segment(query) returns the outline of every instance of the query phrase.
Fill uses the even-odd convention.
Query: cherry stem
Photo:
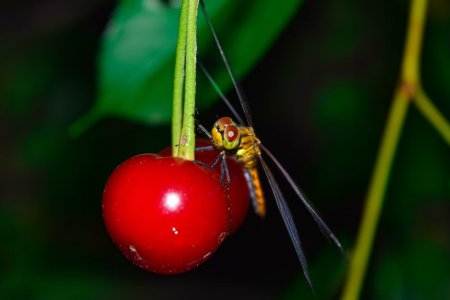
[[[172,120],[172,156],[177,156],[179,143],[181,134],[182,118],[182,110],[183,90],[186,47],[187,12],[188,1],[183,1],[182,4],[180,16],[178,37],[175,62],[174,81],[173,101]]]
[[[195,150],[195,123],[194,119],[195,109],[196,83],[196,65],[197,43],[197,18],[198,0],[183,0],[181,10],[175,69],[173,106],[172,129],[172,155],[189,160],[194,160]],[[183,82],[184,84],[184,103],[183,114],[181,111],[183,96]]]

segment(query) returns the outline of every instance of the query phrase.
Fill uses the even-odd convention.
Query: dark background
[[[115,5],[113,1],[96,0],[87,2],[47,0],[43,1],[4,1],[0,6],[0,198],[0,298],[7,299],[268,299],[312,298],[276,207],[269,197],[268,219],[260,221],[251,212],[242,228],[224,243],[214,256],[196,270],[178,276],[162,276],[146,272],[129,263],[115,247],[106,233],[101,216],[101,198],[103,186],[114,167],[124,160],[138,153],[155,152],[170,144],[170,125],[148,126],[129,120],[108,117],[98,122],[78,138],[69,137],[68,127],[92,106],[96,93],[96,60],[102,32]],[[254,114],[256,132],[264,143],[287,167],[347,249],[351,250],[358,229],[363,203],[391,98],[398,78],[409,5],[408,0],[370,3],[355,1],[306,1],[270,49],[242,82]],[[362,299],[450,299],[450,154],[448,145],[411,105],[394,165]],[[444,0],[432,0],[430,4],[425,34],[422,67],[422,83],[436,105],[449,120],[450,113],[450,3]],[[295,201],[290,201],[308,259],[318,298],[327,299],[338,296],[347,268],[331,245],[323,238],[312,220]],[[224,105],[218,103],[199,112],[198,119],[209,126],[219,116],[229,114]]]

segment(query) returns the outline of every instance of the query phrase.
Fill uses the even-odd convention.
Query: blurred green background
[[[101,196],[104,183],[116,165],[134,154],[158,151],[170,143],[169,114],[178,11],[176,1],[138,0],[117,2],[102,0],[84,2],[71,0],[7,1],[0,3],[0,98],[0,299],[313,299],[274,203],[269,199],[268,217],[263,222],[250,213],[242,228],[224,244],[211,259],[197,269],[179,276],[162,276],[142,271],[127,261],[113,245],[104,228],[101,216]],[[370,2],[354,1],[260,1],[208,0],[212,16],[231,62],[240,77],[254,115],[256,131],[261,139],[287,167],[347,249],[351,250],[359,224],[363,202],[400,65],[409,5],[403,0]],[[450,299],[450,148],[415,109],[411,106],[400,143],[363,292],[362,299]],[[446,118],[450,118],[450,4],[445,0],[430,0],[422,62],[422,78],[425,89]],[[337,298],[341,288],[346,266],[291,194],[286,192],[297,222],[319,300]],[[197,119],[208,128],[217,117],[230,114],[199,74]],[[199,54],[224,89],[230,86],[200,14]],[[72,133],[86,129],[79,137],[69,136],[69,127]]]

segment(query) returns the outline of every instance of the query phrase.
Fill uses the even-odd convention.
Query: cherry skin
[[[162,157],[152,154],[141,154],[128,159],[117,167],[110,176],[104,189],[102,207],[104,220],[108,233],[121,251],[127,258],[140,267],[153,272],[165,274],[175,274],[187,271],[204,262],[220,245],[229,233],[230,225],[230,209],[219,179],[215,174],[191,161],[170,157]]]
[[[227,164],[230,174],[230,178],[231,180],[228,188],[225,192],[227,197],[229,198],[231,209],[231,228],[230,233],[235,233],[237,229],[241,226],[248,212],[250,204],[250,193],[244,174],[243,165],[228,157],[227,160]],[[221,152],[216,149],[214,150],[210,150],[196,151],[195,155],[195,159],[211,166]],[[210,141],[205,139],[196,139],[196,147],[208,146],[212,145]],[[168,147],[157,153],[162,156],[171,156],[171,148]],[[220,161],[213,170],[220,179],[221,170]]]

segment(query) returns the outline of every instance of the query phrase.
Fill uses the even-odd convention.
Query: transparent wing
[[[209,27],[211,31],[215,42],[218,49],[223,62],[228,72],[233,84],[237,94],[247,121],[247,126],[253,127],[253,121],[251,115],[243,90],[240,86],[239,82],[236,79],[229,63],[225,55],[222,47],[217,36],[211,21],[205,7],[204,1],[200,0],[201,8]]]
[[[282,165],[268,149],[262,145],[259,145],[263,151],[274,163],[289,183],[307,210],[311,215],[321,231],[325,237],[331,241],[336,247],[339,251],[346,263],[348,260],[346,253],[344,249],[339,241],[326,224],[318,214],[313,208],[307,199],[306,195],[305,195]]]
[[[272,173],[265,162],[262,157],[259,157],[261,164],[266,175],[274,196],[276,201],[277,206],[281,214],[283,220],[295,249],[297,255],[303,270],[305,276],[308,283],[313,291],[312,283],[310,277],[309,271],[305,256],[302,249],[300,240],[293,218],[286,201],[283,196],[279,187]]]
[[[214,89],[230,110],[235,118],[239,125],[243,125],[246,123],[244,123],[242,118],[237,112],[229,100],[223,93],[208,71],[207,71],[205,67],[201,62],[202,61],[198,60],[197,63],[211,84]]]

